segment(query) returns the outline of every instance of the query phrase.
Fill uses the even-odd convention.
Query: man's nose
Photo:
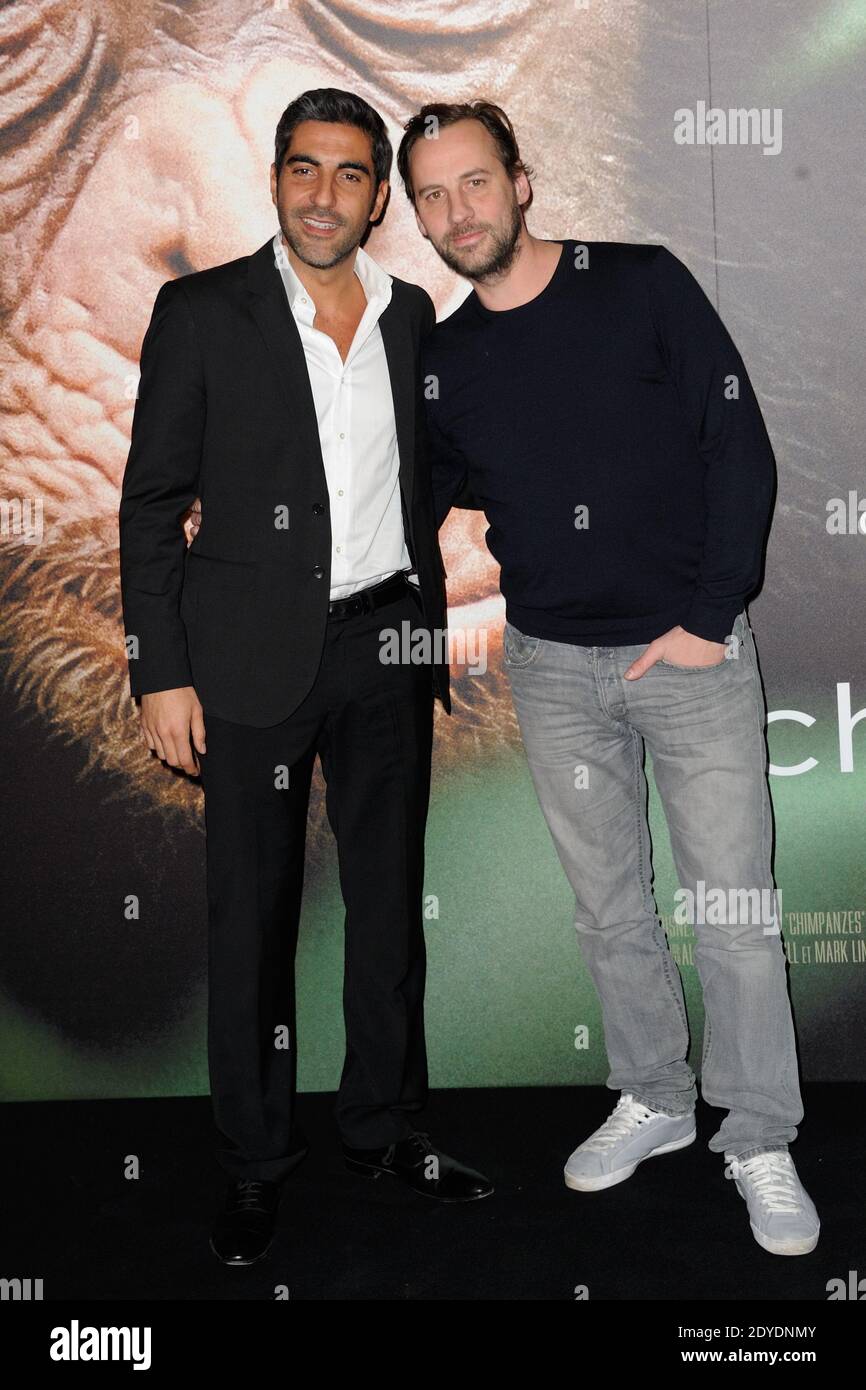
[[[474,214],[471,203],[462,192],[456,191],[449,200],[449,220],[452,228],[472,220]]]
[[[323,171],[318,180],[312,196],[312,201],[315,206],[325,209],[334,208],[337,194],[335,176]]]

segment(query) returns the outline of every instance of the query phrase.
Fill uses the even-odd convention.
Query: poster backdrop
[[[490,97],[508,110],[536,179],[530,226],[537,236],[664,242],[690,266],[723,316],[746,360],[776,450],[780,483],[762,593],[750,610],[768,695],[778,881],[804,1078],[851,1079],[866,1076],[861,1020],[866,999],[866,644],[863,631],[866,546],[866,415],[861,326],[866,299],[863,154],[866,9],[855,0],[658,0],[652,4],[613,0],[438,0],[134,3],[130,0],[39,0],[4,10],[0,163],[2,578],[4,841],[0,951],[2,1097],[15,1099],[206,1092],[204,843],[200,786],[163,768],[141,744],[127,680],[120,618],[116,514],[136,389],[139,348],[158,286],[166,279],[250,253],[277,227],[267,188],[274,127],[287,102],[308,86],[356,89],[383,113],[396,148],[403,121],[423,100]],[[458,679],[454,718],[438,714],[427,870],[431,1081],[436,1086],[599,1083],[607,1077],[598,1006],[575,941],[572,899],[533,796],[499,660],[502,607],[481,513],[452,514],[442,533],[453,629],[491,625],[487,672]],[[342,910],[317,783],[299,964],[300,1086],[335,1088],[342,1060]],[[421,241],[400,185],[367,249],[391,272],[426,285],[444,317],[467,291]],[[690,930],[672,922],[674,881],[664,819],[651,796],[657,902],[685,981],[697,1070],[703,1021]]]

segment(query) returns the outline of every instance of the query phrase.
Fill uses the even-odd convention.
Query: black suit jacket
[[[163,284],[159,290],[142,347],[140,382],[119,511],[121,585],[132,696],[192,684],[206,713],[261,728],[287,719],[309,691],[318,669],[328,615],[331,541],[329,500],[313,397],[303,349],[269,240],[252,255]],[[436,322],[432,302],[422,288],[393,278],[391,301],[379,319],[394,400],[405,537],[419,580],[426,624],[435,632],[447,629],[444,573],[434,516],[419,354],[421,340]],[[204,503],[201,529],[188,550],[180,519],[198,494]],[[432,688],[450,713],[448,659],[432,664]],[[433,641],[434,659],[445,643]]]

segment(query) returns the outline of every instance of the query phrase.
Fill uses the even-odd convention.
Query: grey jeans
[[[582,954],[600,998],[611,1089],[630,1092],[651,1108],[678,1115],[693,1110],[697,1093],[694,1074],[687,1063],[688,1029],[682,986],[653,898],[644,747],[651,751],[655,780],[667,821],[680,889],[681,911],[695,929],[695,959],[706,1007],[701,1080],[704,1101],[729,1111],[708,1148],[743,1158],[760,1151],[786,1149],[803,1114],[784,952],[773,898],[772,811],[767,781],[766,710],[751,627],[744,611],[737,616],[727,654],[718,665],[692,669],[659,662],[637,680],[625,681],[623,673],[646,646],[581,647],[526,635],[506,622],[503,659],[537,797],[576,900],[575,924]]]

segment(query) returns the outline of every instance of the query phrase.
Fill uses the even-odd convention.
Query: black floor
[[[573,1300],[584,1285],[590,1300],[826,1301],[828,1280],[866,1274],[863,1085],[827,1083],[804,1088],[806,1118],[791,1152],[822,1219],[821,1241],[813,1255],[783,1258],[762,1251],[751,1236],[745,1205],[724,1173],[724,1161],[705,1147],[723,1113],[698,1105],[698,1141],[686,1150],[645,1162],[628,1182],[600,1194],[570,1193],[561,1180],[567,1154],[607,1115],[616,1097],[604,1088],[443,1091],[434,1094],[422,1123],[438,1146],[487,1172],[497,1184],[496,1195],[465,1207],[441,1207],[384,1178],[370,1183],[343,1170],[328,1095],[302,1095],[298,1104],[312,1152],[284,1189],[278,1238],[266,1260],[246,1270],[219,1265],[208,1246],[209,1227],[225,1183],[215,1160],[208,1098],[11,1104],[3,1106],[2,1185],[6,1196],[0,1277],[42,1278],[44,1300],[274,1300],[276,1286],[286,1286],[290,1300]],[[123,1178],[130,1154],[140,1160],[140,1179]]]

